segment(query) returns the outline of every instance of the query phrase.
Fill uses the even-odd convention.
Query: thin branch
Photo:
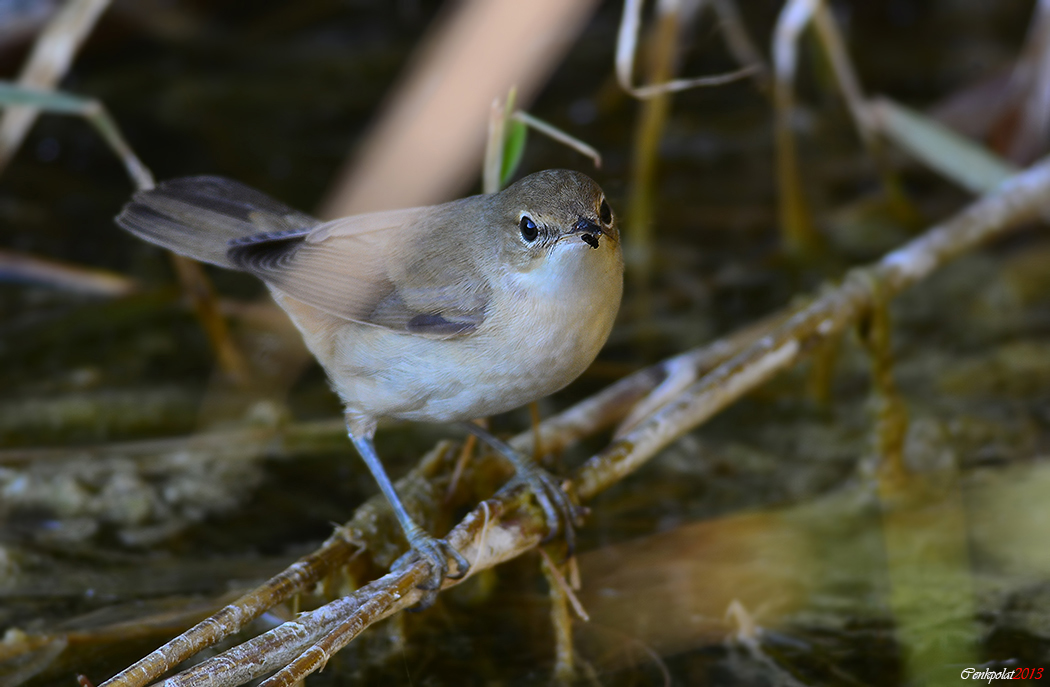
[[[712,7],[718,17],[720,28],[730,54],[742,65],[753,65],[755,69],[754,76],[760,87],[764,89],[768,87],[769,77],[769,68],[747,30],[734,0],[712,0]]]
[[[231,604],[226,609],[183,634],[106,682],[102,687],[142,687],[194,654],[234,633],[272,606],[305,589],[343,564],[357,549],[344,547],[347,538],[339,531],[318,550]],[[735,338],[717,341],[633,373],[563,412],[546,420],[534,431],[522,433],[509,442],[519,451],[530,454],[537,432],[546,451],[558,452],[582,438],[611,427],[623,418],[635,404],[660,385],[667,375],[668,366],[691,365],[696,375],[730,356],[735,351]],[[124,455],[150,454],[157,451],[179,451],[190,445],[199,450],[209,446],[218,451],[236,447],[271,445],[276,442],[287,448],[295,446],[294,436],[305,435],[309,444],[313,437],[343,431],[340,423],[304,423],[290,427],[282,436],[268,430],[245,430],[207,434],[188,438],[153,440],[121,444],[118,450]],[[66,449],[50,449],[45,453],[38,450],[0,453],[0,463],[65,457]],[[341,531],[354,531],[356,521],[375,517],[368,502]],[[411,476],[398,482],[398,491],[406,498],[405,485]],[[483,528],[481,538],[486,541],[490,536]],[[486,511],[484,521],[491,521],[491,513]],[[482,511],[491,505],[482,503]]]
[[[564,132],[550,124],[522,110],[516,110],[513,114],[513,118],[556,141],[590,158],[593,162],[596,168],[601,168],[602,160],[600,153],[593,147],[583,141]]]
[[[616,440],[579,469],[574,479],[579,497],[586,501],[634,471],[669,443],[799,360],[803,355],[821,343],[836,336],[866,312],[873,302],[872,283],[881,283],[888,298],[928,276],[935,269],[981,243],[1039,215],[1050,196],[1050,162],[1046,159],[1006,181],[996,190],[967,207],[963,211],[870,266],[850,270],[840,286],[827,290],[778,328],[686,389],[682,394],[629,433]]]
[[[569,602],[577,616],[584,621],[590,621],[590,617],[569,583],[545,550],[541,548],[539,551],[542,558],[550,579],[553,592],[562,596]]]
[[[618,81],[622,88],[636,98],[646,99],[665,94],[701,87],[717,86],[733,82],[762,71],[762,64],[752,64],[735,71],[713,76],[670,80],[642,86],[634,86],[632,77],[637,49],[642,9],[644,0],[625,0],[623,14],[618,32],[615,61],[615,68]]]
[[[555,657],[552,675],[554,682],[558,684],[572,684],[575,676],[575,654],[572,627],[572,619],[569,609],[570,602],[581,619],[588,622],[589,618],[575,594],[544,548],[540,546],[538,550],[543,561],[543,567],[549,591],[551,625],[554,633]]]
[[[220,312],[218,301],[211,283],[204,270],[202,264],[188,257],[170,252],[170,258],[183,291],[187,296],[208,339],[221,369],[240,386],[246,386],[250,380],[250,366],[243,353],[234,341],[226,321]]]

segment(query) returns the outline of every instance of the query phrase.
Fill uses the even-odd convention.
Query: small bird
[[[498,193],[466,198],[438,205],[357,215],[324,222],[293,209],[239,182],[212,176],[178,178],[134,195],[115,222],[144,240],[207,263],[251,273],[261,279],[301,333],[343,403],[348,434],[393,509],[411,547],[409,561],[418,555],[430,563],[430,576],[422,589],[437,590],[445,577],[462,577],[469,563],[444,540],[429,536],[407,513],[381,463],[372,439],[381,418],[434,422],[459,422],[511,461],[544,510],[550,537],[560,531],[571,533],[577,510],[551,474],[469,420],[508,411],[562,389],[590,365],[609,335],[620,304],[623,285],[623,258],[615,218],[601,188],[585,174],[564,170],[548,170],[529,175]],[[456,574],[449,575],[449,556],[456,561]]]

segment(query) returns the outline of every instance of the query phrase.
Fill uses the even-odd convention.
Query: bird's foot
[[[425,593],[414,610],[423,610],[433,605],[444,579],[461,579],[468,572],[470,565],[466,558],[455,549],[444,539],[436,539],[420,529],[408,535],[410,549],[394,563],[392,569],[398,570],[409,566],[421,559],[429,564],[429,577],[417,587]],[[449,573],[449,557],[455,562],[455,573]]]
[[[483,428],[473,423],[465,422],[462,426],[507,459],[515,467],[516,473],[513,481],[520,481],[529,487],[546,515],[547,535],[543,541],[548,541],[562,533],[567,545],[568,556],[572,556],[575,550],[575,527],[586,513],[586,509],[576,504],[567,492],[563,489],[555,476],[545,470],[528,456],[524,455]]]
[[[544,542],[549,541],[561,534],[566,541],[568,556],[572,556],[575,550],[575,527],[579,524],[586,513],[586,509],[576,504],[565,490],[561,486],[557,477],[523,456],[523,460],[515,462],[517,473],[514,479],[523,483],[529,487],[544,512],[548,530]]]

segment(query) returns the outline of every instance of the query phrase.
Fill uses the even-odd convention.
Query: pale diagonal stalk
[[[0,104],[9,107],[27,108],[33,111],[42,110],[53,113],[83,116],[96,130],[122,162],[135,187],[140,190],[147,190],[153,188],[154,180],[148,168],[140,161],[124,138],[119,128],[100,101],[63,92],[23,86],[0,81]]]
[[[590,158],[593,162],[596,168],[601,168],[602,160],[600,153],[592,146],[579,139],[568,134],[548,123],[522,110],[514,110],[513,119],[522,122],[532,129]]]
[[[748,65],[738,70],[721,75],[661,81],[641,86],[633,86],[633,73],[644,0],[625,0],[623,13],[617,37],[615,64],[617,78],[622,88],[636,98],[645,99],[664,94],[700,87],[718,86],[733,82],[759,72],[761,68],[757,65]]]
[[[740,65],[754,66],[754,77],[759,86],[763,89],[769,88],[769,68],[747,30],[740,15],[739,10],[734,0],[710,0],[720,23],[720,28],[728,50]]]
[[[18,82],[20,86],[46,91],[54,87],[67,72],[80,46],[92,30],[99,16],[109,6],[109,0],[69,0],[55,15],[37,38],[30,55],[19,76]],[[4,169],[19,148],[25,136],[34,122],[41,108],[30,105],[5,107],[0,119],[0,172]]]
[[[1045,150],[1050,143],[1050,0],[1039,0],[1034,9],[1024,52],[1017,68],[1019,78],[1014,80],[1028,82],[1021,110],[1021,118],[1009,150],[1009,156],[1013,161],[1023,163]]]

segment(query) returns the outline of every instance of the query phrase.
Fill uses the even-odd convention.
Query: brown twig
[[[272,606],[304,589],[345,563],[357,548],[348,546],[344,532],[355,531],[355,521],[373,517],[371,511],[364,515],[360,510],[352,520],[317,550],[259,587],[232,603],[224,610],[178,637],[104,683],[104,687],[142,687],[194,654],[232,634]],[[664,376],[662,364],[657,364],[620,380],[604,390],[541,424],[538,430],[547,451],[558,451],[582,437],[612,426],[628,412],[632,405],[658,385]],[[252,441],[260,443],[273,442],[273,431],[248,430],[249,435],[235,437],[228,433],[217,433],[186,439],[139,442],[123,446],[124,451],[143,453],[163,449],[177,449],[190,441],[215,446],[242,446]],[[518,435],[511,443],[520,451],[531,451],[533,431]],[[17,461],[41,458],[41,454],[22,452],[7,457]],[[482,503],[483,522],[491,522],[494,506]],[[397,487],[407,503],[411,500],[404,488],[410,476],[398,482]],[[57,457],[67,454],[65,450],[53,450],[47,455]],[[326,423],[317,432],[337,431]],[[482,528],[483,539],[490,539],[489,528]],[[701,350],[695,353],[697,360],[706,359]]]
[[[187,658],[235,632],[274,604],[307,587],[344,563],[355,549],[342,547],[346,537],[338,533],[318,550],[232,604],[225,610],[178,637],[105,683],[104,687],[142,687]],[[542,423],[536,430],[523,433],[510,441],[517,450],[530,453],[537,432],[546,451],[559,451],[581,438],[610,427],[623,418],[636,403],[659,385],[666,376],[666,361],[639,371],[620,380],[593,396]],[[190,442],[196,447],[210,445],[216,448],[273,442],[276,437],[272,431],[248,430],[251,434],[217,433],[186,439],[162,440],[127,444],[121,447],[122,452],[143,453],[159,450],[176,450]],[[679,365],[691,360],[698,371],[728,356],[732,346],[724,340],[672,358]],[[308,437],[343,430],[329,423],[320,423],[315,430],[312,425],[294,426],[286,431],[300,433],[305,432]],[[28,455],[8,455],[9,460],[29,460],[44,457],[38,452]],[[297,576],[301,587],[294,590],[285,587],[285,582]],[[491,521],[493,509],[487,502],[481,509],[488,508],[486,521]],[[65,450],[53,450],[48,455],[55,458],[65,455]],[[404,493],[404,480],[398,482],[398,491]],[[353,520],[342,531],[354,530]],[[483,529],[483,540],[490,537]]]
[[[353,544],[337,534],[326,541],[320,549],[306,556],[262,585],[243,596],[156,650],[104,684],[108,685],[125,684],[144,685],[166,672],[186,658],[232,634],[273,606],[289,598],[298,591],[308,587],[346,560],[354,549]]]
[[[841,285],[827,290],[772,332],[686,389],[682,394],[629,433],[616,440],[576,471],[575,481],[578,496],[585,501],[630,474],[664,446],[792,364],[818,344],[838,335],[846,326],[854,322],[873,305],[872,282],[882,284],[888,298],[928,276],[933,270],[981,243],[1040,214],[1050,189],[1050,161],[1044,160],[1003,183],[998,190],[983,197],[958,214],[870,266],[850,270]]]
[[[171,253],[171,260],[183,291],[187,295],[214,352],[221,369],[239,385],[247,385],[249,378],[249,366],[243,354],[237,346],[230,333],[228,325],[219,310],[219,305],[210,281],[205,273],[201,264],[187,257]]]
[[[353,593],[297,618],[167,680],[166,687],[187,687],[205,685],[212,687],[232,687],[266,674],[282,664],[286,666],[263,683],[267,687],[289,687],[323,666],[330,657],[370,625],[418,602],[423,593],[416,587],[427,575],[426,563],[417,562],[380,578]],[[543,535],[543,516],[538,512],[531,512],[525,504],[526,494],[519,487],[481,504],[448,535],[447,539],[471,564],[472,575],[523,553],[539,543]],[[127,680],[138,677],[125,672],[105,684],[146,684]],[[446,588],[463,581],[446,580]]]
[[[549,591],[551,624],[554,632],[555,660],[552,674],[555,684],[571,684],[575,677],[575,654],[572,629],[572,620],[569,608],[570,602],[582,620],[590,620],[581,604],[561,573],[544,548],[540,546],[539,550],[543,563],[542,567],[548,584]]]

